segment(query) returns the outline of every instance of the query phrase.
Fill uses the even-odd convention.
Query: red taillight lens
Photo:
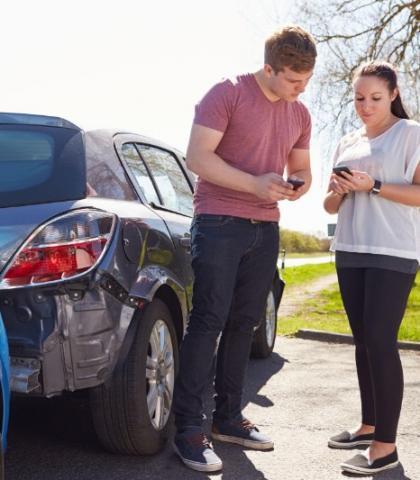
[[[89,270],[100,260],[113,230],[114,216],[98,211],[88,210],[86,211],[69,214],[48,224],[23,246],[7,269],[0,284],[2,286],[14,287],[48,282],[67,279],[73,277]]]

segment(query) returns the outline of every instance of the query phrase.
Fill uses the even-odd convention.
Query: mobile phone
[[[305,183],[305,181],[301,179],[295,178],[289,178],[288,177],[287,182],[293,185],[293,190],[295,190],[300,187],[304,185]]]
[[[337,175],[343,178],[345,177],[342,174],[342,172],[345,172],[351,175],[352,175],[351,170],[346,166],[337,166],[333,168],[333,172]]]

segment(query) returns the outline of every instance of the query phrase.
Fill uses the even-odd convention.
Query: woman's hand
[[[338,176],[339,175],[333,174],[332,174],[330,178],[330,182],[329,184],[328,191],[331,191],[341,196],[343,196],[350,192],[350,188],[348,186],[344,185],[343,179]]]
[[[350,191],[370,192],[374,185],[374,180],[368,173],[355,170],[351,170],[352,174],[351,175],[345,172],[341,172],[343,178],[338,177],[338,181],[342,188],[346,188]]]

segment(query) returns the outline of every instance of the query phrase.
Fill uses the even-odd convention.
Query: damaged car
[[[191,302],[193,276],[190,261],[190,229],[194,178],[185,168],[182,153],[161,142],[130,132],[105,130],[85,131],[65,119],[38,115],[2,113],[0,117],[0,309],[9,338],[11,390],[19,394],[50,397],[80,390],[88,391],[97,438],[108,451],[125,454],[151,454],[159,451],[167,437],[175,377],[178,367],[178,349],[186,328]],[[276,274],[267,304],[267,312],[256,332],[253,350],[256,357],[267,357],[273,349],[281,285],[281,278]]]

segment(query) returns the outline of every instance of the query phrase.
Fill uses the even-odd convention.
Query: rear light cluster
[[[0,287],[16,287],[30,285],[36,285],[68,279],[85,273],[96,265],[103,255],[113,232],[115,221],[115,215],[95,210],[81,210],[62,216],[51,221],[36,231],[25,243],[16,254],[2,276],[0,283]]]

